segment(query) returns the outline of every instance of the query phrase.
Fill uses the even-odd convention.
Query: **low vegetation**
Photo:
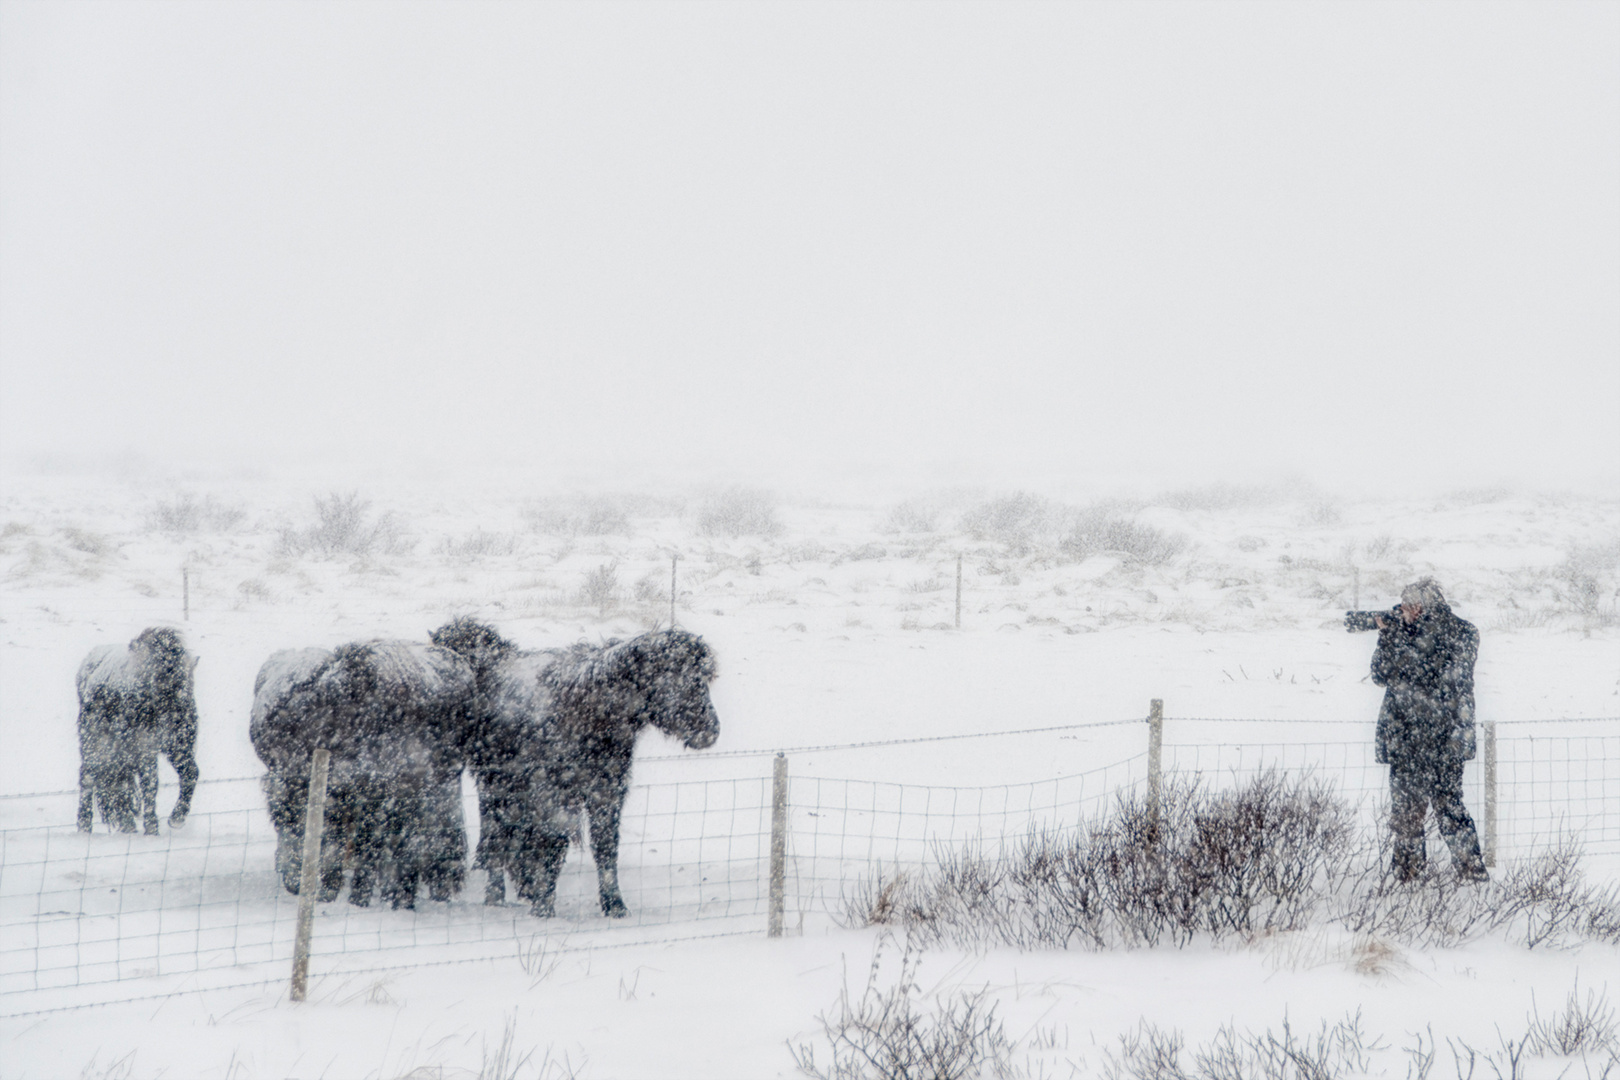
[[[1122,794],[1114,810],[1068,831],[1038,831],[993,853],[969,846],[939,850],[930,865],[909,872],[868,878],[846,892],[841,910],[844,924],[902,926],[923,945],[1035,948],[1109,948],[1244,939],[1324,925],[1409,945],[1448,946],[1494,931],[1530,948],[1591,940],[1620,945],[1620,884],[1597,886],[1584,881],[1576,848],[1568,844],[1506,867],[1480,887],[1459,886],[1448,867],[1434,865],[1418,883],[1404,885],[1391,874],[1383,837],[1358,827],[1353,809],[1323,782],[1267,772],[1233,792],[1206,792],[1195,784],[1169,783],[1157,808],[1141,794]]]

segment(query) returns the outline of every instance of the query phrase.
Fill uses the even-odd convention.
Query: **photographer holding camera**
[[[1480,639],[1474,625],[1454,615],[1435,580],[1426,577],[1404,588],[1399,606],[1387,613],[1347,612],[1346,629],[1378,629],[1379,635],[1371,666],[1372,681],[1387,688],[1377,721],[1375,752],[1377,763],[1390,765],[1392,869],[1399,881],[1412,881],[1426,865],[1424,823],[1428,807],[1432,802],[1440,834],[1449,847],[1459,881],[1476,882],[1488,879],[1475,826],[1462,801],[1463,763],[1475,756],[1473,671]]]

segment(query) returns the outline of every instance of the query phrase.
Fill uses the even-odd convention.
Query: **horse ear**
[[[194,672],[200,660],[200,655],[192,655],[190,659],[190,669]]]

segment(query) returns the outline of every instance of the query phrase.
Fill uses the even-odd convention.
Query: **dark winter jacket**
[[[1378,718],[1375,749],[1378,763],[1418,766],[1470,760],[1475,756],[1473,672],[1477,656],[1479,636],[1476,628],[1443,605],[1426,611],[1412,625],[1393,618],[1380,632],[1371,667],[1372,681],[1387,688]]]

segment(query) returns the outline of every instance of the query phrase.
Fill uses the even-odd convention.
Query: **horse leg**
[[[98,770],[98,780],[95,786],[103,820],[120,833],[135,833],[133,770],[119,762],[112,764],[107,764]]]
[[[166,755],[177,773],[180,784],[179,797],[169,817],[170,827],[180,827],[188,817],[199,774],[194,750],[187,748],[181,748],[170,752]]]
[[[150,749],[143,745],[139,750],[135,762],[135,779],[138,784],[138,794],[141,807],[144,833],[149,836],[159,835],[159,822],[156,808],[158,791],[158,761],[156,748]]]
[[[536,840],[536,879],[532,887],[532,914],[538,917],[548,918],[555,916],[555,897],[559,873],[565,857],[568,842],[566,835],[541,835]]]
[[[87,833],[93,831],[95,789],[93,779],[93,773],[88,763],[82,762],[79,774],[79,796],[77,814],[77,825],[78,831]]]
[[[620,818],[625,791],[620,790],[604,798],[591,800],[588,808],[590,843],[599,881],[599,896],[602,912],[606,917],[619,918],[627,916],[628,911],[619,889],[618,880],[618,855]]]
[[[485,894],[484,903],[489,906],[498,906],[504,904],[506,891],[505,876],[502,869],[497,866],[490,865],[488,869],[488,877]]]

